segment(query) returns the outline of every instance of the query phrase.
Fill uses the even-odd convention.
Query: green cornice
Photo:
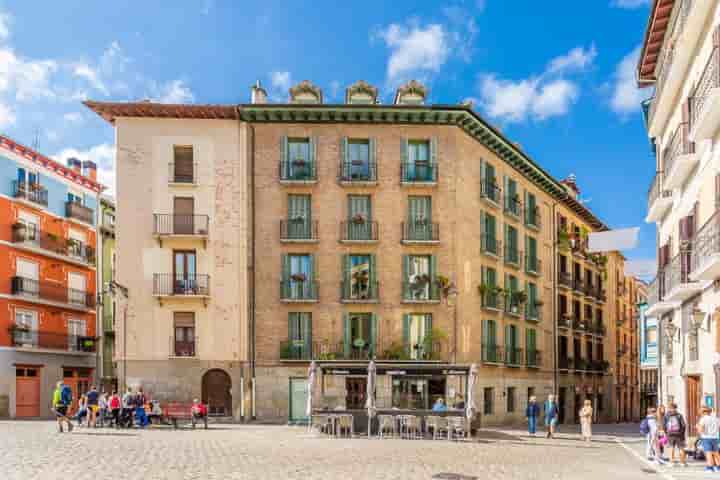
[[[415,105],[411,106],[399,105],[367,105],[289,104],[246,104],[237,106],[240,119],[248,122],[267,123],[289,122],[330,123],[426,124],[443,125],[453,125],[458,126],[547,193],[562,202],[598,230],[605,230],[609,228],[589,210],[570,196],[559,182],[507,139],[504,135],[486,122],[467,106],[461,105],[431,105],[427,106]]]

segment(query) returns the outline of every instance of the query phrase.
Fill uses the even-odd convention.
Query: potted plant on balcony
[[[296,167],[302,167],[306,166],[307,162],[303,157],[297,157],[292,161],[292,165]]]
[[[407,351],[401,343],[396,342],[392,342],[387,349],[385,349],[382,355],[383,358],[389,360],[405,360],[409,359]]]
[[[521,306],[527,302],[527,296],[526,292],[522,291],[515,291],[510,294],[511,310],[513,313],[517,313],[520,306]]]
[[[426,360],[436,360],[440,359],[440,348],[432,348],[447,340],[448,336],[444,330],[437,328],[432,328],[431,331],[426,333],[422,341],[421,348],[422,346],[422,358]]]
[[[352,216],[351,220],[353,224],[357,225],[361,225],[365,224],[367,220],[366,216],[362,213],[357,213]]]
[[[290,275],[290,280],[291,280],[295,282],[305,282],[307,278],[305,274],[303,273],[294,273]]]

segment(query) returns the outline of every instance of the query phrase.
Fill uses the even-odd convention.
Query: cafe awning
[[[470,370],[470,365],[451,364],[447,363],[416,361],[392,361],[388,362],[376,362],[376,375],[418,376],[416,375],[468,375]],[[324,375],[367,375],[368,361],[341,362],[335,361],[318,362],[318,367]]]

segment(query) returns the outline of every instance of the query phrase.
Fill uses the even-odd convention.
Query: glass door
[[[197,291],[196,262],[196,253],[193,251],[174,251],[174,294],[192,294]]]

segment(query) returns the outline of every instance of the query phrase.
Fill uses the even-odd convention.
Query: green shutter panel
[[[429,161],[430,167],[430,181],[437,181],[438,149],[438,137],[432,137],[430,141],[430,157]]]
[[[312,343],[312,316],[308,313],[302,314],[303,322],[304,340],[304,344],[306,358],[313,358]]]
[[[486,163],[482,158],[480,161],[480,172],[481,188],[481,192],[483,192],[485,187],[486,177]]]
[[[317,292],[317,269],[315,263],[315,254],[309,254],[309,278],[310,282],[311,282],[307,291],[309,292],[312,298],[317,298],[318,293]]]
[[[511,331],[512,327],[509,325],[505,327],[505,339],[504,343],[505,347],[505,355],[506,361],[512,359],[512,340],[511,335],[512,335]]]
[[[377,315],[374,313],[371,314],[370,337],[370,357],[374,359],[376,354],[377,348],[377,342],[378,326]]]
[[[412,351],[410,343],[410,314],[403,314],[403,332],[402,330],[403,337],[403,344],[406,351],[406,355],[409,355]]]
[[[425,334],[426,336],[431,334],[432,330],[432,314],[427,314],[425,315],[424,324]]]
[[[408,140],[405,138],[401,138],[401,163],[402,181],[408,181],[408,165],[409,161],[408,156]]]
[[[280,170],[282,179],[287,179],[289,176],[289,164],[287,156],[288,156],[288,136],[281,136],[280,155]]]
[[[510,232],[509,225],[505,224],[503,225],[504,231],[505,259],[507,260],[510,258],[509,255],[511,251],[510,236]]]
[[[402,274],[403,276],[402,280],[403,290],[403,298],[407,299],[411,298],[410,293],[409,281],[410,261],[410,257],[407,255],[403,255],[402,264]]]
[[[296,319],[298,314],[291,311],[288,315],[288,339],[291,343],[295,340],[299,337],[297,329],[297,323]]]
[[[529,225],[529,216],[528,211],[529,213],[528,206],[528,193],[526,189],[524,192],[524,200],[525,212],[524,217],[526,226],[528,223]]]
[[[507,176],[503,176],[503,190],[505,199],[503,203],[506,206],[504,207],[507,211],[508,205],[509,205],[508,200],[510,197],[509,184],[509,180]]]
[[[290,290],[289,282],[290,272],[290,258],[287,254],[283,254],[281,258],[281,298],[289,298]]]
[[[487,215],[486,220],[487,226],[486,224],[487,235],[492,247],[497,255],[499,253],[496,244],[496,222],[495,217],[491,215]]]
[[[344,179],[349,179],[351,170],[350,163],[348,141],[348,137],[342,137],[341,142],[341,159],[342,163],[341,167],[342,177]]]
[[[370,254],[370,271],[369,275],[370,289],[370,294],[372,299],[378,299],[377,282],[376,255],[374,254]]]
[[[316,161],[318,138],[316,137],[309,137],[309,152],[310,174],[310,178],[316,178],[316,168],[317,164]]]
[[[370,180],[377,180],[376,147],[376,140],[373,138],[369,138],[369,156],[368,154],[369,161],[369,168]]]
[[[481,243],[484,247],[486,240],[486,235],[487,231],[486,224],[486,214],[483,210],[480,213],[480,227]]]
[[[350,334],[351,336],[350,318],[348,313],[344,311],[343,316],[343,350],[345,358],[349,358],[351,349],[351,341]]]
[[[431,299],[438,299],[438,287],[436,279],[437,271],[437,257],[434,255],[430,255],[430,277],[431,281],[430,288]]]
[[[481,357],[483,361],[487,361],[489,357],[488,355],[489,337],[489,320],[482,320],[482,330],[481,334],[482,336],[481,353]]]
[[[345,253],[342,257],[342,272],[343,298],[347,299],[350,298],[351,288],[351,280],[350,276],[351,268],[351,256]]]

